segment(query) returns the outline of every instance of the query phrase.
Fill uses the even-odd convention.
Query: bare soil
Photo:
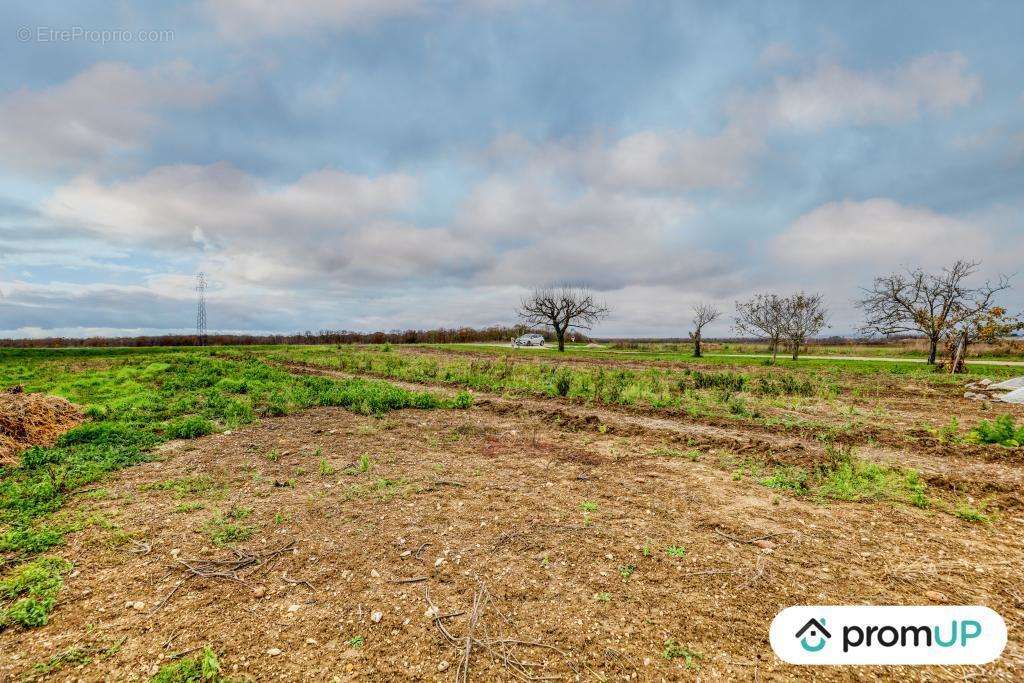
[[[146,680],[161,665],[210,644],[219,654],[226,673],[258,680],[454,680],[463,668],[473,680],[515,680],[517,670],[550,680],[1024,680],[1024,581],[1024,514],[1008,509],[992,524],[972,524],[943,513],[886,503],[828,504],[779,494],[748,480],[735,481],[715,461],[722,450],[769,448],[794,457],[814,444],[789,434],[766,434],[609,409],[597,411],[556,401],[480,398],[470,411],[399,411],[379,420],[328,407],[262,422],[230,433],[167,444],[156,461],[137,466],[76,497],[67,514],[90,522],[61,554],[76,563],[47,627],[0,633],[0,679],[17,680],[38,664],[74,647],[108,654],[54,672],[54,680]],[[864,668],[797,668],[779,662],[768,645],[768,624],[784,606],[816,604],[982,604],[1003,614],[1011,636],[1002,658],[986,667]],[[940,451],[922,447],[913,456],[947,476],[1018,477],[1019,463],[962,454],[952,467]],[[226,548],[212,543],[210,519],[234,509],[253,535]],[[201,560],[234,561],[260,558],[234,575],[197,577]],[[666,444],[697,442],[699,460],[656,455]],[[688,656],[664,657],[668,640]],[[882,445],[877,457],[900,456]],[[985,470],[958,472],[967,462]]]

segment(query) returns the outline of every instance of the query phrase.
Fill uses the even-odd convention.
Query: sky
[[[937,269],[961,257],[982,262],[976,282],[1024,270],[1024,2],[628,2],[624,0],[197,0],[166,2],[10,0],[0,10],[0,337],[161,334],[195,329],[195,273],[207,272],[209,331],[389,330],[515,323],[517,303],[531,288],[561,282],[587,284],[612,312],[593,332],[600,336],[685,337],[695,303],[714,303],[725,313],[704,335],[730,335],[734,303],[761,292],[821,291],[832,314],[828,334],[853,334],[862,320],[854,301],[875,276],[910,267]],[[1024,306],[1023,272],[1001,301],[1016,313]]]

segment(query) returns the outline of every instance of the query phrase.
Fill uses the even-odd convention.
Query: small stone
[[[643,661],[644,666],[650,666],[652,661],[650,657],[645,657]]]
[[[141,601],[136,601],[131,604],[132,608],[138,611],[141,611],[145,609],[145,603]]]
[[[271,648],[267,650],[267,654],[270,656],[278,656],[282,654],[282,650],[278,648],[274,647],[276,648]]]
[[[774,547],[774,545],[771,540],[765,539],[758,539],[753,541],[753,544],[758,547],[764,549],[770,549]]]
[[[445,558],[439,557],[435,560],[434,567],[438,567],[442,566],[445,562]]]
[[[378,578],[381,576],[379,572],[377,570],[373,569],[372,571],[371,569],[370,576],[373,578]]]
[[[925,591],[924,596],[931,601],[936,602],[945,603],[947,599],[946,595],[944,593],[937,591]]]
[[[172,548],[170,552],[171,555],[176,557],[180,553],[180,549],[176,548]]]
[[[440,613],[439,608],[435,606],[431,606],[425,611],[424,616],[428,618],[436,618]]]
[[[437,664],[437,669],[439,672],[443,672],[447,670],[450,666],[449,661],[443,660]]]
[[[288,607],[288,612],[292,613],[296,612],[300,609],[300,605],[298,604],[293,604]]]
[[[265,586],[258,586],[253,589],[253,595],[257,598],[261,598],[265,596],[267,592]]]
[[[314,646],[318,645],[318,641],[316,639],[312,638],[307,638],[305,642],[306,642],[306,644]]]
[[[374,611],[371,615],[371,621],[374,623],[380,623],[383,617],[382,611]]]

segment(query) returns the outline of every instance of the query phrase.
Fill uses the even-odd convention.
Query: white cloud
[[[32,170],[73,170],[104,161],[119,152],[135,150],[144,146],[147,138],[162,121],[164,110],[195,108],[212,99],[217,92],[216,88],[202,81],[187,63],[175,62],[170,64],[142,71],[121,63],[98,63],[61,84],[38,90],[20,89],[0,96],[0,157],[3,165]]]
[[[753,127],[773,125],[813,130],[844,124],[884,124],[914,119],[931,110],[944,111],[970,103],[981,91],[981,78],[967,72],[967,59],[958,52],[925,55],[893,68],[871,72],[852,71],[834,63],[822,63],[813,72],[803,75],[777,77],[771,87],[753,95],[740,97],[732,108],[735,117]]]
[[[329,169],[309,173],[286,185],[272,185],[225,163],[207,166],[187,165],[160,167],[138,178],[109,184],[84,175],[57,189],[42,207],[47,218],[120,244],[128,244],[167,252],[202,253],[203,264],[232,282],[270,286],[311,285],[335,286],[363,281],[393,281],[429,277],[466,276],[488,261],[487,249],[458,238],[445,228],[416,227],[402,217],[415,206],[419,184],[414,177],[399,173],[370,177]]]
[[[788,229],[773,240],[772,251],[775,257],[784,262],[805,267],[827,269],[861,267],[867,264],[890,267],[906,264],[932,266],[944,264],[964,255],[983,255],[993,253],[986,232],[969,222],[935,212],[926,208],[906,206],[885,198],[875,198],[862,201],[847,200],[825,204],[799,217]]]

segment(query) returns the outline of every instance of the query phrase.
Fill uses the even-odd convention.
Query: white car
[[[545,342],[544,338],[541,334],[531,333],[520,336],[513,341],[514,346],[544,346]]]

